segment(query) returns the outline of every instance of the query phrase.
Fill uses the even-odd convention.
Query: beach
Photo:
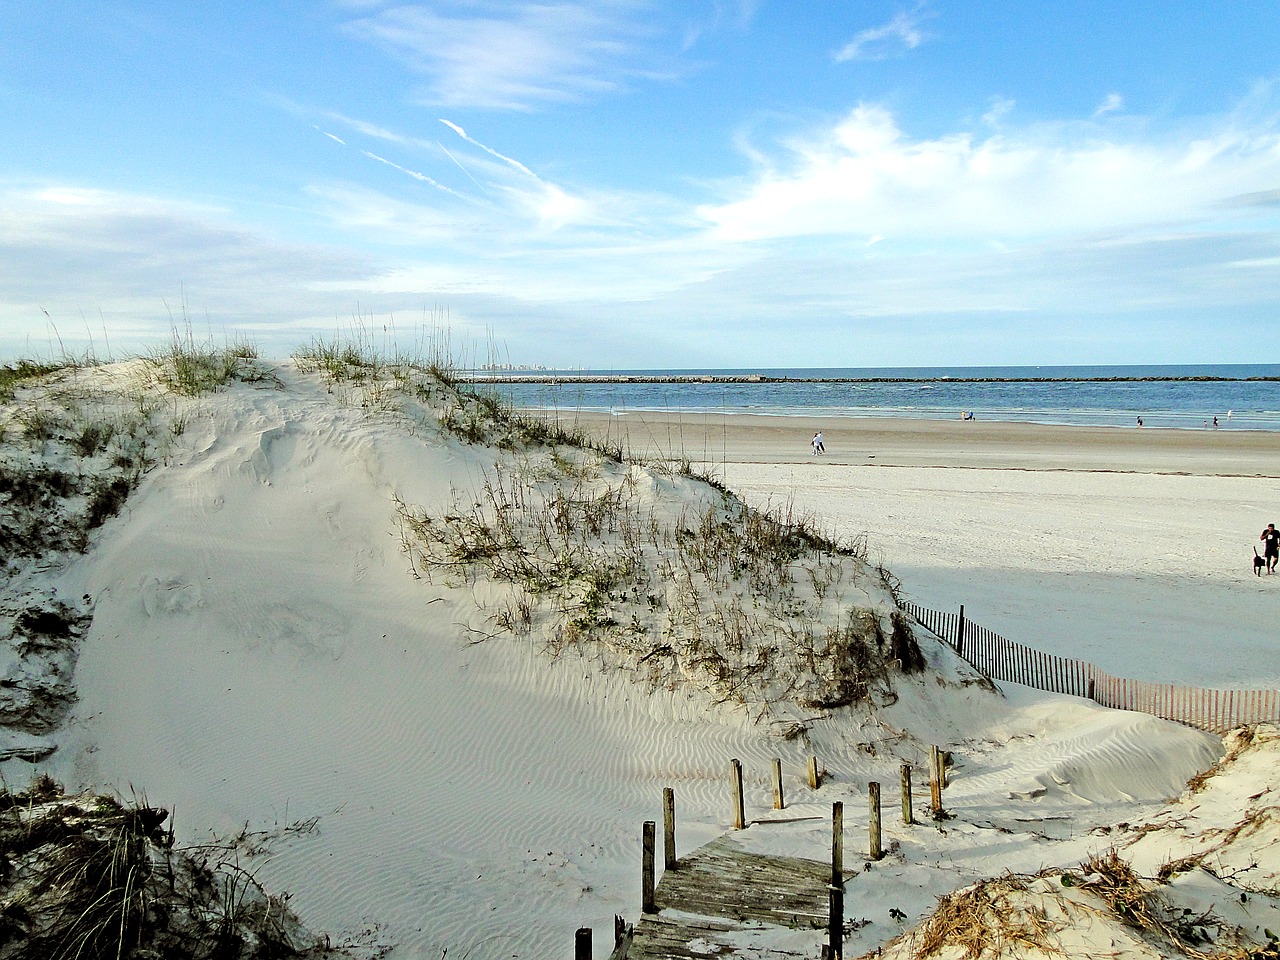
[[[904,594],[922,605],[953,611],[964,603],[967,617],[1010,639],[1065,656],[1088,660],[1116,675],[1178,684],[1233,687],[1280,687],[1280,644],[1275,640],[1274,620],[1280,576],[1255,578],[1251,563],[1262,527],[1280,517],[1280,432],[1076,427],[1020,423],[876,418],[818,420],[773,416],[631,412],[623,417],[583,412],[572,418],[586,432],[616,442],[635,456],[686,461],[753,501],[808,516],[840,538],[865,537],[871,556],[900,578]],[[827,454],[814,457],[809,439],[821,428]]]
[[[591,428],[660,463],[619,463],[594,451],[514,438],[486,405],[429,382],[342,378],[284,361],[192,398],[167,393],[140,363],[72,372],[19,393],[7,414],[62,423],[66,439],[10,431],[10,465],[39,464],[47,477],[112,468],[128,436],[83,455],[86,416],[123,423],[147,396],[149,472],[77,552],[38,555],[6,584],[10,621],[58,624],[78,610],[73,691],[63,723],[6,730],[5,783],[47,774],[73,791],[98,791],[170,810],[177,846],[233,857],[227,876],[251,875],[348,957],[497,960],[567,955],[579,927],[595,929],[594,958],[608,957],[615,916],[640,917],[641,824],[662,818],[662,790],[675,791],[680,858],[723,836],[753,853],[828,861],[834,803],[846,814],[847,957],[875,951],[924,922],[943,897],[981,879],[1064,868],[1116,848],[1145,876],[1212,845],[1214,862],[1269,890],[1280,873],[1265,806],[1276,789],[1275,734],[1259,732],[1246,758],[1213,778],[1211,801],[1183,792],[1225,755],[1220,736],[1146,715],[1006,683],[991,685],[920,628],[915,671],[886,645],[901,623],[891,588],[935,608],[964,604],[971,619],[1023,642],[1100,661],[1106,670],[1147,678],[1260,687],[1275,677],[1274,608],[1280,577],[1253,578],[1246,562],[1277,486],[1264,472],[1272,438],[1231,438],[1236,475],[1177,471],[1176,439],[1112,430],[1112,445],[1129,441],[1126,471],[1067,470],[1081,447],[1063,432],[982,424],[605,418]],[[554,557],[518,540],[504,563],[529,553],[545,569],[593,544],[607,574],[641,551],[644,585],[628,599],[622,584],[539,599],[494,576],[490,548],[428,561],[431,529],[473,537],[529,502],[537,524],[503,530],[564,530]],[[896,784],[904,762],[917,770],[916,823],[885,816],[885,859],[865,863],[869,783]],[[866,539],[866,560],[783,535],[720,490],[670,466],[671,455],[784,519],[801,517],[840,540]],[[1185,900],[1197,913],[1231,903],[1230,925],[1257,941],[1280,922],[1271,900],[1224,885]],[[824,930],[756,930],[744,957],[817,956]],[[797,695],[789,683],[840,681],[827,659],[849,649],[872,656],[862,691]],[[952,753],[946,820],[930,821],[923,774],[934,746]],[[1089,916],[1071,956],[1109,956],[1124,919]],[[15,658],[19,648],[46,649],[14,632],[13,691],[32,689],[65,661]],[[747,829],[733,830],[729,761],[744,768]],[[11,504],[24,529],[44,529],[47,509]],[[775,812],[770,770],[777,761],[787,788],[786,811]],[[952,443],[951,461],[933,453],[949,433],[987,446]],[[829,453],[814,458],[807,444],[820,425]],[[786,569],[750,566],[771,549]],[[810,756],[825,772],[815,788],[805,773]],[[1089,455],[1105,461],[1105,430]]]

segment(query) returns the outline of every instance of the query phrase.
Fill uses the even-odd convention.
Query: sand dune
[[[416,579],[402,550],[393,497],[442,510],[478,489],[505,453],[469,444],[393,410],[367,409],[286,363],[272,370],[279,383],[239,384],[192,402],[185,431],[84,557],[59,571],[49,585],[62,595],[95,597],[94,620],[76,664],[77,704],[55,754],[40,766],[74,785],[137,792],[175,812],[178,834],[189,842],[249,827],[273,832],[317,817],[314,830],[284,831],[252,870],[271,889],[289,891],[302,920],[367,953],[391,944],[396,958],[565,956],[577,926],[595,927],[598,957],[605,955],[614,915],[637,916],[640,823],[659,818],[662,787],[676,788],[682,852],[729,829],[728,760],[745,764],[751,819],[768,818],[772,758],[783,759],[794,824],[751,827],[740,838],[748,846],[822,860],[829,854],[831,802],[846,801],[851,845],[864,826],[867,781],[894,783],[902,760],[921,765],[931,743],[949,747],[957,758],[946,827],[887,825],[895,856],[850,878],[849,899],[868,922],[851,936],[847,954],[873,949],[929,913],[938,897],[977,878],[1077,861],[1111,841],[1094,830],[1154,816],[1223,750],[1215,737],[1150,718],[1012,688],[1005,697],[978,687],[940,684],[960,669],[943,649],[924,642],[931,669],[923,678],[896,678],[896,702],[876,712],[864,705],[808,711],[806,735],[788,741],[769,722],[687,685],[653,690],[621,672],[604,673],[590,646],[549,657],[546,637],[514,637],[493,628],[494,595],[487,587]],[[784,464],[785,479],[743,472],[726,456],[721,475],[761,500],[782,492],[845,532],[871,531],[870,514],[840,512],[850,489],[834,465]],[[1074,507],[1066,498],[1033,506],[1063,529]],[[800,777],[811,751],[829,773],[814,791]],[[914,541],[891,545],[877,527],[876,548],[889,564]],[[921,488],[919,504],[940,493]]]

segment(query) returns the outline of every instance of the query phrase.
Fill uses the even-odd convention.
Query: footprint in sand
[[[182,579],[174,577],[165,578],[151,577],[144,580],[139,590],[140,598],[144,610],[148,617],[186,615],[191,613],[203,604],[203,593],[199,586]]]

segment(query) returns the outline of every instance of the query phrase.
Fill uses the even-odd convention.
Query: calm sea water
[[[772,378],[772,382],[626,382],[580,383],[568,378],[555,383],[502,382],[495,388],[517,406],[616,412],[654,410],[700,413],[953,419],[970,410],[978,419],[1078,425],[1135,426],[1139,416],[1148,427],[1202,429],[1217,416],[1220,429],[1280,430],[1280,364],[1206,365],[672,370],[540,371],[541,375],[624,377],[759,376]]]

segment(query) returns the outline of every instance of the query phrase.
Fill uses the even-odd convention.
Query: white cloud
[[[1273,126],[1248,131],[1227,120],[1195,139],[1142,140],[1105,137],[1103,128],[1085,124],[1036,127],[982,137],[964,130],[931,139],[913,139],[901,130],[890,111],[864,104],[831,127],[785,144],[781,152],[763,163],[754,179],[733,185],[726,203],[702,205],[699,212],[723,241],[752,241],[805,236],[883,236],[888,240],[940,246],[1107,231],[1207,219],[1226,198],[1268,190],[1280,179],[1280,138]]]
[[[1006,117],[1010,115],[1016,105],[1014,100],[1002,97],[993,97],[989,109],[982,117],[982,122],[989,127],[998,127]]]
[[[1118,93],[1112,92],[1106,96],[1096,109],[1093,116],[1097,118],[1120,111],[1124,106],[1124,98]]]
[[[491,0],[459,0],[429,5],[392,6],[346,24],[350,34],[379,46],[428,79],[420,99],[441,106],[528,110],[547,103],[581,101],[619,88],[637,75],[653,76],[672,72],[670,64],[658,64],[656,55],[645,50],[644,43],[655,33],[646,16],[650,4],[640,0],[562,0],[544,3]]]
[[[280,243],[234,226],[227,212],[215,207],[167,201],[159,198],[61,185],[0,185],[0,352],[22,351],[25,334],[42,326],[45,310],[67,335],[82,330],[84,314],[112,327],[112,338],[166,334],[174,319],[163,298],[175,303],[186,296],[215,315],[219,323],[233,324],[266,318],[282,323],[301,317],[333,316],[331,299],[314,296],[310,284],[339,278],[355,285],[375,273],[369,258],[320,246]]]
[[[916,48],[924,41],[925,37],[920,27],[919,14],[900,12],[883,25],[861,31],[834,55],[835,62],[884,60]]]

